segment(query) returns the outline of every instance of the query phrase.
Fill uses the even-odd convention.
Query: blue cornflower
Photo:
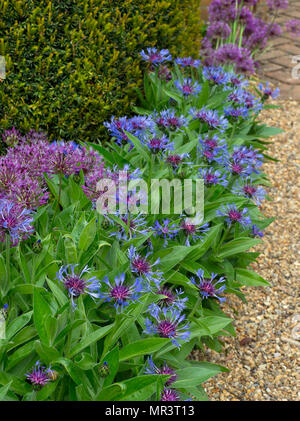
[[[214,134],[215,135],[205,135],[204,138],[201,135],[199,138],[199,145],[197,149],[200,156],[204,157],[208,162],[214,161],[219,163],[223,163],[225,158],[228,154],[227,149],[227,144],[225,139],[219,139],[218,135]]]
[[[133,129],[130,119],[126,117],[121,117],[117,119],[113,116],[111,118],[111,122],[104,122],[104,126],[111,132],[112,136],[116,138],[117,142],[120,146],[125,142],[125,143],[129,142],[133,148],[133,146],[132,142],[129,139],[125,132],[126,131],[130,133],[134,130]]]
[[[245,197],[250,198],[259,206],[264,199],[266,194],[266,192],[262,187],[252,184],[250,179],[250,181],[246,181],[245,184],[241,185],[237,182],[235,186],[232,188],[232,192],[235,194],[241,195]]]
[[[248,210],[249,209],[245,208],[240,211],[235,204],[227,204],[225,207],[223,204],[219,210],[217,210],[217,216],[226,216],[225,221],[226,221],[228,226],[229,226],[234,223],[239,223],[245,228],[249,227],[250,224],[251,226],[251,220],[249,216],[248,215]]]
[[[207,233],[209,230],[209,224],[207,223],[200,226],[188,223],[186,220],[183,220],[180,226],[181,230],[182,230],[186,237],[185,245],[189,247],[191,242],[195,242],[197,240],[203,239],[203,234]]]
[[[242,160],[231,158],[226,157],[224,161],[225,166],[232,174],[233,175],[243,177],[248,177],[252,172],[252,167],[248,165],[248,163]]]
[[[230,76],[230,82],[233,86],[238,87],[247,87],[249,85],[249,81],[242,76],[243,75],[238,75],[234,73],[231,73]]]
[[[130,119],[129,120],[133,130],[134,134],[137,135],[140,133],[143,133],[145,130],[150,129],[148,130],[154,129],[155,125],[155,123],[150,116],[135,116]]]
[[[235,107],[227,106],[229,107],[224,107],[224,112],[226,116],[231,117],[235,119],[237,119],[240,117],[244,119],[246,119],[247,118],[249,114],[248,110],[245,106],[241,106]]]
[[[164,243],[164,247],[168,244],[168,240],[174,238],[177,234],[179,230],[179,228],[176,224],[172,224],[169,219],[164,219],[161,224],[160,222],[156,221],[153,227],[154,231],[154,236],[156,236],[163,237],[165,241]]]
[[[225,85],[229,83],[230,79],[230,75],[229,73],[224,71],[225,70],[221,67],[204,67],[203,70],[203,75],[204,79],[209,80],[219,85]]]
[[[190,114],[192,115],[193,119],[197,119],[207,124],[210,128],[214,128],[222,132],[228,127],[228,121],[222,114],[220,117],[218,111],[209,109],[205,106],[198,110],[197,110],[193,108],[190,109]]]
[[[6,235],[9,235],[12,246],[16,246],[18,242],[29,237],[33,233],[34,229],[32,224],[34,220],[32,211],[12,201],[5,199],[0,199],[0,241],[5,241]]]
[[[175,59],[175,63],[182,67],[190,67],[197,68],[201,65],[201,61],[200,60],[196,60],[190,57],[185,57],[183,58],[179,58]]]
[[[83,276],[84,273],[89,273],[89,269],[86,265],[84,268],[78,275],[74,270],[79,264],[67,264],[69,265],[62,266],[59,271],[56,275],[58,280],[68,291],[68,293],[71,299],[72,305],[75,310],[76,304],[74,299],[76,299],[81,295],[87,294],[94,300],[100,297],[99,290],[99,280],[94,276],[86,280]]]
[[[173,151],[174,149],[174,142],[170,142],[168,138],[164,135],[152,134],[147,133],[142,139],[141,142],[147,146],[150,150],[152,153],[156,154],[160,152],[165,152],[163,151],[169,150]]]
[[[171,130],[172,131],[176,131],[188,125],[188,120],[182,115],[177,117],[175,111],[171,109],[166,109],[168,110],[164,110],[159,113],[154,112],[153,119],[157,125],[158,127]]]
[[[131,271],[137,275],[137,276],[146,280],[149,282],[153,281],[158,288],[162,278],[163,273],[160,271],[153,271],[153,267],[160,263],[160,257],[154,263],[150,263],[147,259],[150,253],[143,257],[136,252],[136,248],[132,245],[128,251],[128,256],[130,260],[131,264]]]
[[[191,278],[191,281],[198,289],[203,298],[217,298],[221,303],[227,299],[221,296],[226,288],[224,284],[218,287],[217,285],[225,282],[225,278],[223,276],[216,280],[217,274],[212,273],[210,279],[204,277],[204,271],[200,269],[196,272],[198,278],[196,281],[194,277]]]
[[[116,276],[112,284],[106,275],[102,281],[104,284],[100,289],[100,298],[106,302],[112,302],[118,313],[119,312],[122,312],[126,306],[127,306],[131,303],[137,302],[145,290],[143,280],[137,277],[132,284],[125,283],[125,273],[121,273],[117,276]]]
[[[170,309],[172,308],[181,312],[182,311],[186,308],[186,303],[189,299],[187,297],[183,297],[184,291],[180,289],[176,289],[175,292],[172,290],[168,288],[163,286],[156,290],[155,293],[159,295],[163,295],[165,297],[163,298],[159,299],[158,304],[153,303],[148,307],[152,309],[151,311],[158,311],[154,309],[158,309],[159,312],[159,306],[165,306],[169,308]]]
[[[213,169],[215,168],[200,168],[199,171],[200,176],[204,179],[204,183],[208,186],[217,185],[217,184],[222,185],[225,187],[227,186],[228,182],[226,175],[227,174],[223,174],[218,170]]]
[[[174,309],[163,308],[159,308],[159,310],[151,313],[151,319],[147,317],[145,321],[146,328],[144,332],[150,335],[158,335],[163,338],[170,338],[173,344],[179,348],[180,348],[181,344],[177,341],[181,340],[187,343],[190,339],[189,324],[185,319],[185,315],[182,314]]]
[[[256,236],[263,237],[264,235],[262,231],[259,231],[261,230],[257,227],[258,226],[254,224],[252,227],[252,231],[251,232],[254,237]]]
[[[168,365],[164,363],[164,365],[160,367],[158,367],[154,364],[152,356],[151,356],[147,359],[144,373],[147,374],[169,375],[171,376],[168,381],[164,384],[169,385],[176,381],[177,378],[175,370],[171,369]]]
[[[143,235],[147,234],[149,230],[146,226],[147,222],[144,215],[135,215],[126,214],[122,215],[118,215],[122,221],[129,228],[126,230],[123,225],[119,224],[117,226],[118,230],[111,233],[110,236],[115,237],[115,236],[120,240],[126,241],[136,237],[138,235]],[[110,219],[110,223],[113,225],[117,224],[115,220]]]
[[[261,82],[258,86],[258,88],[261,92],[262,91],[264,99],[268,99],[270,96],[274,99],[278,97],[280,94],[280,90],[281,89],[277,88],[274,90],[271,89],[270,84],[271,83],[267,82],[265,88],[264,86]]]
[[[160,64],[167,61],[171,61],[172,60],[172,56],[171,55],[167,49],[163,49],[159,51],[155,48],[147,48],[146,53],[143,49],[140,53],[142,59],[150,63],[155,65]]]
[[[232,159],[237,162],[238,161],[242,164],[247,164],[250,168],[251,166],[251,171],[249,172],[255,171],[253,172],[258,173],[257,169],[255,168],[259,168],[262,166],[263,162],[263,155],[261,154],[251,146],[249,148],[245,146],[235,146],[232,155]]]
[[[178,89],[182,92],[184,96],[192,95],[196,95],[201,91],[202,87],[195,81],[189,78],[185,78],[182,83],[180,80],[176,80],[174,83],[177,89]]]
[[[37,361],[34,368],[31,372],[27,372],[25,375],[26,377],[26,381],[32,385],[35,390],[39,390],[43,387],[48,384],[51,379],[50,380],[49,374],[50,368],[46,370],[46,367],[41,366],[40,362],[38,361]]]

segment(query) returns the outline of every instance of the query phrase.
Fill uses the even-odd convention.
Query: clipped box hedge
[[[146,46],[156,46],[170,49],[171,53],[198,56],[200,41],[200,0],[150,0],[146,2],[139,0],[64,0],[60,2],[45,0],[3,0],[0,4],[0,54],[6,57],[6,78],[0,85],[0,126],[2,130],[14,125],[25,131],[31,128],[39,128],[48,132],[51,139],[59,138],[89,140],[99,139],[103,131],[102,122],[108,119],[112,114],[117,115],[129,113],[136,97],[135,87],[140,85],[142,78],[142,68],[138,53]]]

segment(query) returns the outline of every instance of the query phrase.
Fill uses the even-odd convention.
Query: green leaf
[[[35,288],[33,295],[33,310],[34,308],[33,318],[35,327],[42,342],[49,346],[49,340],[45,324],[45,320],[48,316],[52,315],[50,307],[47,301],[43,297],[41,293]]]
[[[24,327],[30,320],[32,316],[33,312],[31,311],[30,311],[18,317],[11,322],[10,322],[6,328],[6,336],[8,340],[12,339],[14,335]]]
[[[10,387],[12,383],[12,382],[11,380],[8,384],[0,388],[0,401],[4,401],[8,400],[6,398],[7,392],[8,392]]]
[[[94,240],[96,233],[96,217],[95,217],[85,226],[80,235],[79,239],[78,248],[83,251],[88,249],[88,248]]]
[[[138,340],[126,346],[120,350],[120,361],[124,361],[137,356],[142,355],[150,354],[159,350],[166,344],[170,342],[170,340],[165,338],[148,338],[146,339]]]
[[[250,270],[241,268],[236,268],[236,280],[242,284],[242,285],[251,286],[270,286],[269,282],[267,281],[256,273]]]
[[[225,368],[221,366],[214,364],[206,362],[198,362],[191,367],[176,370],[177,378],[176,382],[171,385],[175,388],[196,387],[210,378],[221,372],[230,371]]]
[[[258,244],[262,241],[259,239],[244,238],[240,237],[229,242],[220,248],[216,257],[222,259],[229,256],[242,252],[249,249]]]
[[[99,340],[106,335],[112,329],[113,325],[114,324],[110,324],[110,325],[102,327],[88,334],[88,336],[80,341],[71,351],[70,356],[71,358],[86,348]]]
[[[142,145],[140,139],[138,138],[126,131],[124,131],[128,137],[132,142],[134,145],[136,149],[147,162],[150,162],[151,160],[151,159],[150,155]]]

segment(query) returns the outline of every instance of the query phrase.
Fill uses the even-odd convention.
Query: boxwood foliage
[[[200,38],[199,14],[200,0],[150,0],[146,2],[141,0],[66,0],[59,2],[44,0],[2,0],[0,6],[0,54],[6,57],[6,79],[0,83],[0,124],[2,129],[14,125],[21,129],[39,128],[46,131],[52,139],[62,138],[67,139],[96,140],[103,132],[102,122],[112,115],[129,114],[136,95],[135,88],[140,85],[142,78],[141,62],[137,55],[144,45],[168,48],[173,53],[196,55],[199,50]]]

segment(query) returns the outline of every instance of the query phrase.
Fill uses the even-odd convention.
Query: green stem
[[[198,296],[197,300],[189,316],[189,318],[192,318],[195,313],[201,302],[201,298],[202,297]]]

